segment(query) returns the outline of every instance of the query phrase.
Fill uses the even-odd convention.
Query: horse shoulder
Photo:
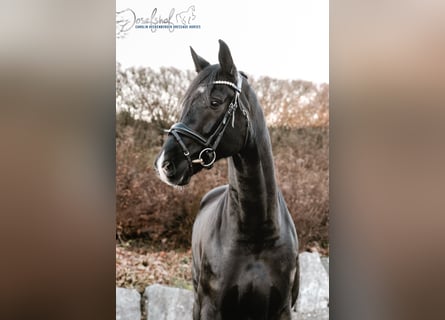
[[[298,242],[297,237],[295,225],[291,215],[287,207],[287,205],[283,196],[281,190],[278,189],[278,202],[281,215],[281,219],[283,219],[284,223],[289,229],[294,241]],[[286,235],[288,232],[288,230],[286,230]]]
[[[291,306],[294,307],[298,296],[300,284],[300,276],[298,254],[298,238],[294,222],[290,213],[288,209],[284,198],[280,190],[278,192],[279,205],[281,210],[281,215],[285,222],[287,226],[286,230],[283,230],[288,244],[293,248],[295,255],[295,269],[293,279],[291,279]]]
[[[202,241],[207,242],[210,238],[212,233],[211,231],[215,226],[221,217],[219,208],[223,197],[227,189],[227,185],[223,185],[213,189],[210,191],[202,198],[199,211],[194,223],[192,237],[192,245],[198,241]]]
[[[204,196],[201,201],[200,206],[200,211],[201,211],[207,206],[215,202],[215,200],[219,198],[228,188],[228,185],[222,185],[211,190],[206,194]]]
[[[218,210],[221,200],[227,189],[227,184],[213,189],[210,191],[202,198],[199,211],[193,226],[192,239],[192,249],[196,256],[201,256],[203,249],[203,244],[208,244],[214,234],[213,232],[217,225],[221,217]]]

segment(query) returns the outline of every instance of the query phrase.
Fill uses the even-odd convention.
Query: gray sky
[[[151,19],[156,8],[155,18],[167,18],[174,8],[173,20],[176,15],[194,6],[193,15],[190,24],[199,25],[201,29],[176,29],[172,32],[166,29],[160,29],[153,32],[149,29],[138,29],[134,26],[128,30],[125,38],[117,39],[116,46],[117,61],[124,66],[148,66],[155,68],[162,66],[173,66],[180,69],[194,69],[188,46],[193,46],[196,52],[211,63],[217,63],[218,39],[223,39],[229,46],[236,66],[247,73],[256,76],[265,75],[282,79],[300,79],[318,82],[329,82],[329,0],[303,0],[291,1],[277,0],[265,2],[232,0],[216,1],[193,0],[189,1],[167,0],[162,1],[116,0],[116,11],[131,9],[137,18]],[[131,18],[130,10],[125,13]],[[180,24],[177,19],[174,24]],[[117,20],[124,16],[120,15]]]

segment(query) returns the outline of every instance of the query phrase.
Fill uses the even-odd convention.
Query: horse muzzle
[[[164,148],[155,160],[154,167],[160,179],[164,182],[172,186],[182,186],[188,184],[193,173],[194,172],[190,172],[188,165],[184,160],[179,161],[175,160],[174,161],[175,157],[170,157]]]

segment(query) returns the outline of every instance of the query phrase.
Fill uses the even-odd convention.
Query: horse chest
[[[227,294],[233,294],[233,288],[237,286],[239,295],[245,292],[252,291],[267,291],[272,287],[288,281],[286,274],[290,274],[292,270],[289,266],[288,261],[293,258],[293,255],[280,247],[270,247],[259,250],[255,245],[250,245],[230,250],[221,249],[216,255],[214,249],[210,255],[205,255],[201,267],[201,277],[200,281],[204,294],[211,296],[217,300],[223,299]]]
[[[263,250],[261,254],[250,252],[244,248],[243,250],[222,250],[219,255],[213,255],[204,259],[201,267],[200,295],[201,307],[205,310],[220,310],[222,319],[233,319],[243,314],[250,315],[258,314],[258,319],[267,314],[277,314],[289,304],[290,283],[289,278],[292,271],[287,265],[281,261],[274,261],[277,257],[276,248],[270,248]]]

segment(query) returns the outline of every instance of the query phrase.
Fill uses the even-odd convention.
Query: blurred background
[[[0,203],[1,271],[2,277],[0,319],[111,319],[115,317],[116,255],[115,176],[116,56],[119,43],[116,39],[116,4],[108,1],[6,1],[1,2],[0,91],[1,96],[0,121]],[[329,198],[330,310],[332,319],[441,319],[443,312],[445,219],[444,211],[445,169],[444,108],[445,76],[444,1],[357,1],[341,0],[330,6],[329,153]],[[243,71],[252,72],[252,83],[266,75],[274,79],[287,79],[281,74],[255,73],[264,65],[273,65],[285,48],[298,43],[299,37],[279,39],[278,32],[267,37],[275,51],[268,59],[248,67],[249,55],[237,63]],[[235,58],[242,56],[236,39],[224,37],[222,23],[217,23],[214,44],[189,42],[176,48],[176,57],[189,57],[188,44],[204,57],[216,62],[217,39],[222,38],[228,43]],[[233,5],[219,16],[224,2],[209,2],[217,13],[206,19],[244,26]],[[258,34],[258,38],[272,27],[264,22]],[[301,74],[302,80],[320,83],[328,81],[312,79]],[[158,250],[159,260],[170,252]],[[187,68],[170,62],[166,67]],[[293,51],[286,59],[289,63],[297,53]],[[287,17],[291,25],[301,19]],[[297,81],[301,75],[293,69],[292,73]],[[122,70],[132,67],[122,62]],[[122,235],[124,242],[132,238]],[[196,39],[197,33],[186,36]],[[212,24],[201,23],[206,29]]]

